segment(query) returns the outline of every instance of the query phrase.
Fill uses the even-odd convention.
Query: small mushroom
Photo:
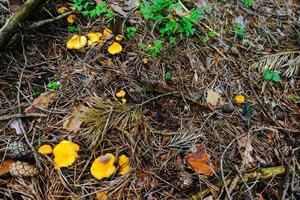
[[[74,49],[79,50],[86,46],[87,42],[87,40],[86,36],[79,35],[75,34],[75,36],[74,34],[70,40],[68,40],[67,44],[67,48],[70,49]]]
[[[114,165],[115,160],[115,156],[113,154],[109,153],[106,154],[101,156],[95,159],[90,169],[92,176],[99,180],[103,179],[104,178],[108,178],[115,172],[116,168]]]
[[[127,173],[131,168],[129,159],[126,155],[122,154],[119,158],[118,161],[119,167],[120,165],[119,174],[122,175],[123,175]]]
[[[115,40],[119,42],[122,41],[122,40],[124,36],[120,34],[118,34],[115,38]]]
[[[104,39],[106,40],[110,39],[113,35],[112,36],[112,32],[109,28],[105,28],[102,33]]]
[[[50,145],[46,144],[44,146],[43,144],[40,148],[39,146],[38,152],[41,154],[51,154],[53,151],[52,147]]]
[[[94,46],[98,43],[99,44],[103,42],[100,40],[102,36],[102,33],[98,32],[91,32],[87,34],[88,38],[88,45],[90,46]]]
[[[120,90],[120,91],[116,93],[116,97],[120,98],[124,98],[126,94],[127,93],[123,90]]]
[[[53,150],[55,166],[55,169],[58,169],[62,167],[67,167],[71,165],[76,161],[78,157],[79,145],[70,141],[64,141],[66,140],[62,141],[59,144],[55,146]]]
[[[238,95],[234,97],[234,102],[237,104],[243,104],[245,101],[245,96],[241,95]]]
[[[67,19],[67,20],[69,24],[73,24],[74,23],[76,19],[76,15],[74,14],[72,14],[68,16]]]
[[[68,9],[66,7],[62,6],[58,8],[57,11],[60,15],[61,14],[65,13]]]
[[[117,42],[113,42],[108,48],[108,52],[112,55],[114,55],[120,53],[122,50],[122,46]]]

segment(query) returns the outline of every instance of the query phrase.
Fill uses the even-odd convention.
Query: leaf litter
[[[97,1],[75,0],[46,3],[47,9],[36,10],[24,24],[44,19],[50,14],[54,17],[73,10],[72,15],[49,24],[32,30],[22,30],[23,38],[24,49],[12,46],[0,55],[4,68],[1,68],[0,121],[0,152],[4,169],[1,179],[5,183],[0,190],[5,199],[20,198],[23,194],[30,199],[84,198],[97,199],[198,199],[213,198],[242,199],[258,197],[262,199],[296,199],[297,194],[288,192],[299,185],[298,155],[299,111],[298,89],[299,55],[299,34],[297,30],[297,5],[292,1],[267,2],[263,1],[189,1]],[[25,130],[18,124],[18,136],[5,119],[17,120],[21,119]],[[53,153],[51,149],[63,141],[68,144]],[[0,21],[0,27],[9,15],[3,14]],[[114,155],[110,163],[105,155]],[[45,91],[40,96],[36,97],[36,91]],[[41,118],[37,115],[42,113],[48,117]],[[74,42],[68,42],[73,36]]]

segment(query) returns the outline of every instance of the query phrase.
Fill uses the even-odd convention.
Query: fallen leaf
[[[96,200],[107,200],[108,198],[108,192],[106,191],[102,191],[98,192],[96,196]]]
[[[247,136],[242,137],[238,138],[238,146],[240,154],[242,158],[242,167],[249,168],[249,167],[253,167],[254,161],[254,159],[251,154],[253,150],[253,148],[250,141]]]
[[[192,169],[193,171],[197,173],[202,174],[209,176],[213,175],[214,171],[214,169],[210,161],[210,156],[206,151],[205,144],[198,144],[194,150],[185,157],[187,158],[185,158],[188,164]]]
[[[207,93],[206,100],[208,104],[210,104],[212,106],[217,106],[220,99],[221,99],[221,95],[218,93],[210,89],[207,91]]]
[[[19,118],[15,119],[10,123],[10,128],[16,129],[15,130],[17,135],[23,135],[25,132],[25,130],[21,119]]]
[[[49,104],[53,98],[54,96],[55,98],[56,93],[51,91],[48,91],[43,93],[33,101],[33,102],[30,106],[25,109],[25,113],[33,113],[39,110],[39,108],[44,109],[46,109],[49,105]]]
[[[9,171],[10,167],[14,161],[15,160],[5,160],[0,166],[0,176],[7,174]]]
[[[80,130],[80,127],[83,122],[82,123],[81,117],[81,113],[85,111],[88,108],[81,104],[77,106],[74,109],[73,113],[65,119],[65,121],[63,125],[63,129],[64,128],[67,130],[75,133]]]
[[[123,12],[123,8],[119,5],[115,4],[110,4],[110,6],[114,12],[118,13],[119,14],[124,17],[127,17],[127,14],[124,10]]]

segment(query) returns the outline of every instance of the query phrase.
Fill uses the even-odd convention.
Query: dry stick
[[[47,115],[42,113],[18,113],[16,114],[4,115],[0,116],[0,121],[13,119],[14,118],[18,118],[33,117],[47,117]]]
[[[47,19],[36,22],[27,27],[24,27],[24,30],[28,30],[35,29],[37,28],[45,25],[56,21],[65,17],[73,13],[73,11],[69,11],[71,12],[67,12],[52,19]]]
[[[12,16],[8,19],[4,25],[0,30],[0,50],[5,46],[14,35],[13,33],[14,33],[19,26],[27,17],[42,1],[43,0],[27,0]]]
[[[260,180],[267,180],[276,176],[282,175],[286,172],[286,168],[283,166],[275,166],[277,167],[262,168],[258,171],[257,171],[246,173],[243,175],[242,180],[244,182],[248,182],[254,180],[255,180],[258,176]],[[209,194],[210,194],[210,188],[207,188],[197,193],[190,198],[193,199],[195,199],[193,200],[200,199],[205,196]],[[215,183],[215,187],[220,187],[224,184],[228,185],[232,182],[233,178],[233,177],[226,179],[224,183],[223,182],[219,182]]]

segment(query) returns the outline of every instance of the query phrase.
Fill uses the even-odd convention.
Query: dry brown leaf
[[[38,111],[40,109],[38,108],[45,109],[49,106],[49,104],[53,98],[56,94],[56,93],[52,91],[48,91],[43,93],[33,101],[33,102],[30,106],[25,109],[25,113],[33,113]]]
[[[205,144],[198,144],[193,152],[190,153],[186,156],[186,160],[188,164],[192,169],[193,171],[197,173],[202,174],[209,176],[213,175],[214,171],[214,169],[210,161],[210,156],[206,151]]]
[[[69,131],[76,133],[78,130],[79,132],[80,127],[82,123],[81,117],[81,113],[85,111],[88,108],[81,104],[77,106],[74,109],[73,113],[69,116],[66,119],[63,125],[63,129],[64,128]]]
[[[220,99],[221,99],[221,95],[218,93],[210,89],[207,91],[207,93],[206,100],[208,104],[210,104],[212,106],[217,106]]]
[[[242,167],[249,168],[249,167],[253,167],[254,161],[254,159],[251,154],[253,150],[253,148],[250,141],[247,136],[245,136],[238,139],[238,145],[240,154],[243,160],[242,161]]]
[[[10,167],[14,161],[15,160],[5,160],[0,166],[0,176],[7,174],[9,171]]]

